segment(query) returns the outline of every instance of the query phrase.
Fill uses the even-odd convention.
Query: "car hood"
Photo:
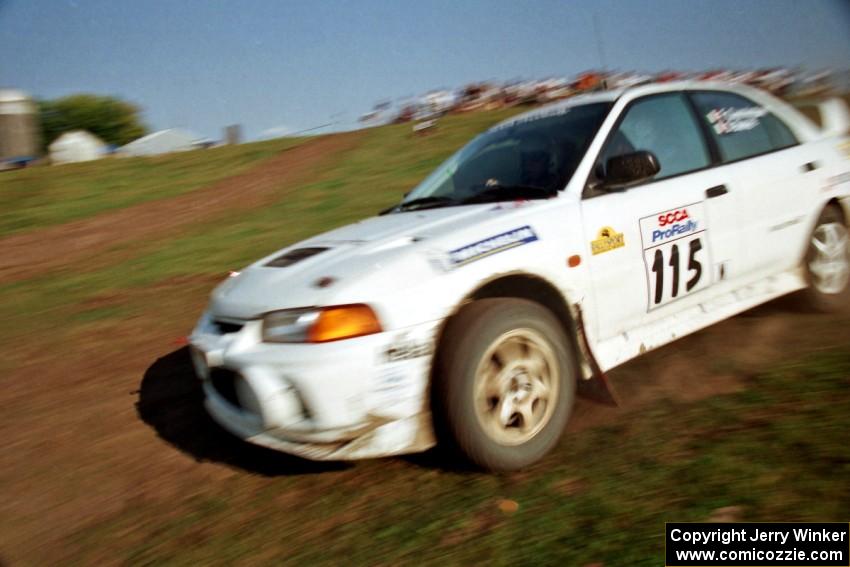
[[[450,233],[456,226],[492,217],[494,213],[512,208],[491,203],[474,205],[445,207],[391,214],[369,218],[316,236],[301,242],[298,246],[307,245],[311,243],[352,242],[361,244],[392,239],[399,236],[416,235],[422,238]]]
[[[386,282],[386,292],[393,291],[406,280],[419,280],[440,274],[439,258],[458,245],[464,232],[480,232],[490,225],[504,226],[505,218],[535,206],[540,201],[525,201],[518,203],[492,203],[414,211],[374,217],[315,236],[266,256],[220,284],[212,293],[211,310],[215,316],[238,319],[253,319],[270,310],[370,300],[350,293],[357,281],[369,277],[371,294],[380,297],[382,283]],[[378,271],[391,270],[392,277],[376,283]]]

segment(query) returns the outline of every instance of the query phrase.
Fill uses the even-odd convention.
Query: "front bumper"
[[[250,442],[307,458],[321,460],[343,460],[376,457],[422,451],[435,444],[427,396],[431,357],[437,326],[434,322],[399,330],[323,344],[273,344],[261,342],[261,321],[216,321],[208,314],[204,314],[190,338],[192,358],[197,375],[203,382],[206,409],[215,420],[230,432]]]

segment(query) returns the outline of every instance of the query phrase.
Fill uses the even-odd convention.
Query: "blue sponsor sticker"
[[[698,222],[694,220],[688,220],[688,221],[675,224],[665,229],[655,229],[652,233],[652,243],[663,241],[670,239],[674,239],[689,233],[697,232],[698,226]]]
[[[485,239],[462,247],[449,252],[449,258],[452,266],[460,266],[503,251],[536,241],[538,237],[531,227],[526,225]]]

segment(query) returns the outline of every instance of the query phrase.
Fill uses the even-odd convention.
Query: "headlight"
[[[321,343],[367,335],[383,331],[373,310],[365,304],[348,305],[316,308],[290,309],[267,313],[263,319],[262,341],[277,343]]]

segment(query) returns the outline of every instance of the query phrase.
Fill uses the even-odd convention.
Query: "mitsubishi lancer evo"
[[[508,119],[470,141],[395,205],[376,217],[324,233],[271,254],[224,280],[216,289],[190,338],[192,362],[203,384],[206,410],[226,429],[247,441],[311,459],[348,460],[424,451],[440,441],[485,470],[514,470],[536,462],[556,445],[569,418],[578,386],[609,395],[605,372],[641,354],[779,296],[795,292],[814,310],[831,310],[846,302],[850,269],[847,226],[850,215],[850,147],[847,106],[835,98],[820,105],[823,125],[819,127],[786,103],[754,88],[688,81],[578,96]]]

